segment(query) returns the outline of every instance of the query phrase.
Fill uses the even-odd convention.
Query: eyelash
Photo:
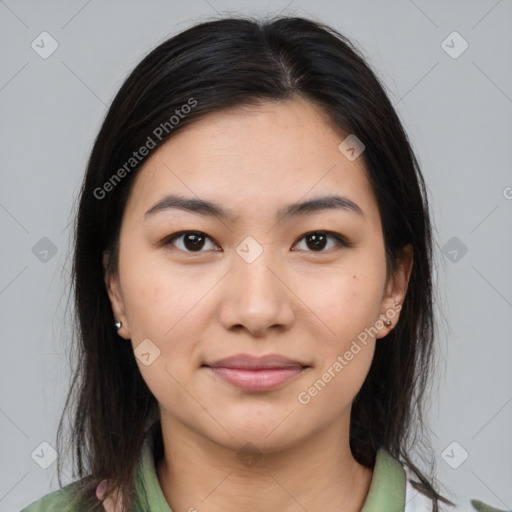
[[[338,244],[338,249],[345,247],[345,248],[349,248],[353,246],[353,243],[346,240],[346,238],[339,234],[334,232],[323,230],[316,231],[310,231],[301,236],[294,244],[295,245],[310,235],[318,234],[322,234],[334,239],[335,239]],[[186,231],[180,231],[168,237],[163,241],[163,245],[171,245],[177,239],[189,234],[194,234],[203,236],[218,245],[212,238],[203,232],[199,231],[190,230]],[[200,254],[204,250],[194,251],[190,251],[181,249],[177,249],[189,254]],[[319,251],[305,251],[308,252],[321,254],[322,253],[328,252],[328,250],[321,250]]]

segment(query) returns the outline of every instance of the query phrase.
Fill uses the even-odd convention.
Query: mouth
[[[283,356],[273,354],[261,357],[254,356],[243,354],[239,354],[208,364],[201,365],[216,377],[239,389],[246,391],[269,391],[277,389],[283,386],[294,378],[303,373],[309,366]]]

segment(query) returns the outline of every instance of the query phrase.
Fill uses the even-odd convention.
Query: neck
[[[161,417],[164,448],[164,456],[157,464],[158,479],[165,498],[173,510],[212,512],[279,510],[285,512],[312,510],[321,510],[325,512],[359,512],[364,505],[374,471],[361,465],[352,456],[349,446],[347,428],[344,436],[340,434],[340,426],[335,422],[325,430],[287,450],[277,451],[239,458],[240,452],[220,445],[191,431],[182,424],[169,418]]]

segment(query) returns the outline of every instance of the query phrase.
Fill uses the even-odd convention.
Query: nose
[[[286,274],[283,265],[279,265],[272,256],[272,251],[267,248],[251,263],[236,254],[232,269],[223,281],[222,300],[220,307],[220,321],[227,330],[247,330],[253,337],[265,337],[270,329],[282,331],[289,330],[295,317],[294,304],[294,292],[288,287]]]

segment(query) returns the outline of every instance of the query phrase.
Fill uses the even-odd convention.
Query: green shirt
[[[415,494],[408,478],[409,473],[405,471],[400,463],[385,450],[381,448],[377,453],[372,479],[367,497],[360,512],[422,512],[432,510],[432,501],[422,494]],[[136,470],[135,483],[135,498],[133,506],[130,512],[150,511],[157,512],[173,512],[164,496],[158,480],[154,457],[154,429],[150,428],[144,441],[140,459]],[[70,497],[72,488],[76,482],[72,482],[62,488],[52,492],[34,502],[19,512],[76,512],[77,508],[72,505]],[[497,509],[489,508],[489,512],[497,511]]]

